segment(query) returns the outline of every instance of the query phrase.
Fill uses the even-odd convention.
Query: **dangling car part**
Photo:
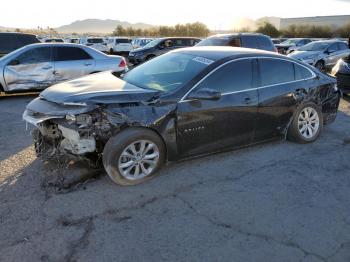
[[[102,157],[104,167],[113,181],[120,185],[135,185],[146,181],[157,175],[163,163],[254,144],[277,138],[288,138],[299,143],[307,143],[315,141],[321,133],[323,126],[335,120],[340,98],[335,79],[302,62],[269,52],[250,49],[218,47],[194,47],[174,51],[158,57],[135,68],[119,78],[108,72],[93,75],[52,86],[44,91],[26,107],[23,118],[37,127],[45,143],[36,143],[37,146],[43,145],[55,148],[52,152],[75,155],[85,159]]]
[[[337,79],[337,83],[338,87],[342,92],[346,94],[350,94],[350,54],[349,56],[343,59],[339,60],[337,64],[333,67],[332,71],[332,75],[336,77]]]

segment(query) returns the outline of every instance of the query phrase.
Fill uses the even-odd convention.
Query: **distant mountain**
[[[68,25],[64,25],[54,29],[60,33],[97,33],[108,34],[112,33],[117,26],[121,25],[124,27],[131,27],[139,29],[145,29],[153,27],[152,25],[143,23],[131,23],[123,21],[117,20],[105,19],[107,20],[93,19],[86,19],[84,20],[79,20],[72,23]]]
[[[13,31],[16,29],[7,27],[0,26],[0,32],[3,31],[1,32],[9,31]]]

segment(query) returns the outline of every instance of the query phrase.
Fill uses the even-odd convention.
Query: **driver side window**
[[[172,40],[168,39],[170,40],[165,40],[161,45],[165,48],[169,48],[173,46],[174,44],[173,45],[173,40]]]
[[[50,62],[51,60],[51,48],[49,47],[38,47],[40,48],[35,48],[27,51],[18,56],[16,60],[18,60],[19,64],[35,64],[39,63]]]
[[[244,59],[242,60],[234,61],[227,64],[223,66],[207,77],[204,81],[200,83],[196,89],[205,88],[213,89],[220,92],[222,94],[243,91],[249,89],[254,88],[253,81],[253,64],[251,59]]]

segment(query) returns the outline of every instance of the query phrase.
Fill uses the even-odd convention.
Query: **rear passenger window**
[[[252,60],[248,59],[232,62],[220,68],[208,77],[200,84],[198,88],[207,88],[214,89],[222,93],[226,93],[245,90],[248,89],[253,88],[253,73]]]
[[[266,86],[294,81],[295,80],[294,75],[294,68],[293,63],[288,61],[277,59],[259,59],[260,72],[261,80],[261,86]]]
[[[297,64],[294,64],[295,74],[295,80],[299,80],[311,78],[312,77],[312,73],[309,70],[302,66]]]
[[[116,39],[116,42],[117,44],[122,43],[130,43],[129,39]]]
[[[258,42],[256,37],[248,36],[242,36],[242,40],[243,44],[242,46],[248,48],[258,48]]]
[[[259,37],[258,40],[260,48],[264,50],[272,51],[274,48],[272,43],[271,40],[266,37]]]
[[[185,46],[185,41],[182,39],[176,39],[172,42],[175,43],[173,45],[177,47],[181,46]]]
[[[84,49],[73,47],[56,47],[56,50],[55,61],[62,61],[79,60],[83,60],[92,59],[90,55],[83,50]]]

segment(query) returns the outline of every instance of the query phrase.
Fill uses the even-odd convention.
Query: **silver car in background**
[[[27,90],[41,90],[54,84],[69,80],[93,73],[104,71],[111,71],[117,73],[121,73],[127,70],[126,60],[120,56],[108,55],[86,46],[77,44],[47,44],[41,43],[26,46],[15,51],[5,56],[0,59],[0,90],[7,92],[17,92]]]
[[[322,41],[316,41],[308,44],[302,47],[290,54],[288,56],[304,62],[313,66],[314,66],[320,70],[328,70],[334,66],[338,61],[340,59],[349,56],[350,52],[349,46],[345,42],[337,40],[324,40]]]

